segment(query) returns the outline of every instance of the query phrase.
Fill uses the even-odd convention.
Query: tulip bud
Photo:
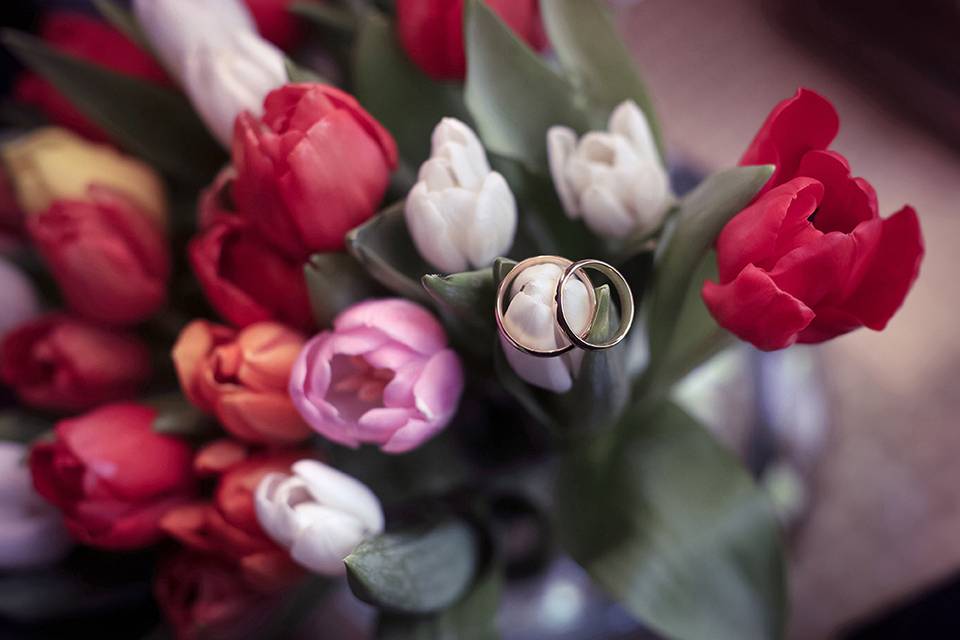
[[[166,287],[170,272],[170,258],[164,232],[136,203],[121,192],[98,186],[90,186],[84,200],[57,200],[45,212],[31,216],[27,222],[29,235],[50,269],[70,307],[86,318],[111,325],[125,326],[138,323],[152,316],[166,302]]]
[[[115,189],[136,203],[161,229],[166,227],[167,207],[163,184],[156,172],[149,166],[108,146],[91,143],[64,129],[49,127],[37,130],[4,146],[0,151],[21,207],[28,215],[46,211],[54,201],[64,199],[81,199],[86,197],[89,187],[94,184]]]
[[[194,106],[214,136],[226,147],[230,146],[236,116],[245,111],[261,115],[263,99],[271,90],[286,84],[287,78],[283,53],[275,46],[259,36],[249,12],[239,0],[216,0],[199,3],[180,0],[136,0],[135,11],[148,39],[170,72],[177,77]]]
[[[208,301],[223,318],[235,326],[244,327],[257,322],[276,320],[300,330],[308,330],[315,326],[309,300],[302,261],[289,257],[262,239],[252,221],[229,210],[226,196],[232,176],[232,171],[223,171],[201,197],[199,221],[202,230],[189,244],[190,263]]]
[[[517,220],[516,202],[510,189],[502,175],[491,170],[484,150],[478,138],[468,126],[454,118],[444,118],[433,131],[431,157],[420,167],[419,180],[406,199],[405,212],[408,229],[421,255],[431,264],[447,274],[488,266],[496,257],[506,254],[513,242]]]
[[[0,570],[13,570],[34,569],[53,564],[62,558],[70,549],[71,543],[58,511],[39,496],[32,485],[28,468],[24,463],[28,451],[25,445],[12,442],[0,442],[0,522]]]
[[[557,264],[538,264],[524,269],[512,283],[509,304],[504,317],[504,327],[516,341],[525,346],[540,350],[556,349],[569,342],[557,323],[555,292],[563,271]],[[507,360],[518,376],[530,384],[557,393],[564,393],[570,390],[581,363],[583,352],[576,348],[561,355],[549,358],[538,357],[521,352],[501,337],[501,343]],[[579,279],[571,279],[565,285],[563,294],[565,316],[571,329],[579,335],[586,329],[591,317],[590,298],[586,286]]]
[[[34,408],[70,412],[85,410],[106,402],[129,398],[137,393],[150,377],[150,357],[148,349],[135,336],[114,332],[61,314],[52,314],[35,319],[7,333],[0,345],[0,378],[15,390],[21,402]]]
[[[38,313],[39,305],[35,291],[31,282],[17,267],[4,259],[0,259],[0,289],[3,293],[3,304],[0,308],[0,337],[2,337],[15,327],[24,323]]]
[[[355,479],[331,467],[313,460],[301,460],[292,465],[292,474],[273,473],[263,478],[256,489],[255,502],[257,517],[261,527],[278,544],[289,549],[292,559],[307,569],[320,574],[335,575],[344,573],[343,561],[361,541],[384,530],[384,516],[379,501],[370,489]]]
[[[551,174],[566,213],[572,219],[581,219],[597,235],[617,238],[653,230],[661,223],[673,200],[668,175],[662,164],[646,117],[633,101],[625,101],[611,113],[607,132],[589,132],[578,140],[574,130],[556,125],[547,132],[547,145]]]
[[[305,260],[311,253],[343,250],[345,234],[375,214],[388,185],[390,173],[397,165],[397,146],[388,132],[348,94],[325,84],[300,83],[286,85],[270,93],[264,101],[264,116],[259,120],[245,112],[238,117],[232,153],[237,175],[232,188],[232,195],[238,211],[252,220],[263,237],[289,255]]]
[[[253,324],[239,332],[201,320],[196,320],[185,327],[173,349],[172,355],[183,390],[192,403],[203,410],[216,415],[227,431],[244,441],[261,444],[285,445],[304,440],[311,432],[294,407],[287,392],[291,369],[304,344],[304,337],[279,324],[267,322]]]

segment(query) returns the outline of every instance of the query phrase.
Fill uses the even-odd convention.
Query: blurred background
[[[957,248],[960,242],[960,4],[955,0],[645,0],[616,3],[621,27],[655,96],[675,158],[709,169],[735,163],[771,107],[803,85],[828,96],[841,114],[841,131],[833,147],[848,157],[856,175],[866,176],[877,189],[882,215],[888,215],[909,202],[919,213],[928,250],[920,276],[904,307],[882,334],[861,330],[816,348],[828,400],[829,432],[814,474],[811,510],[791,541],[792,638],[856,637],[951,638],[960,636],[960,482],[960,387],[960,344],[956,316],[960,308]]]
[[[960,338],[955,317],[960,308],[956,248],[960,243],[960,39],[960,2],[949,0],[613,0],[618,21],[658,103],[673,162],[705,171],[735,163],[771,107],[803,85],[828,96],[840,113],[843,127],[834,146],[876,187],[884,216],[909,202],[920,214],[928,250],[920,277],[904,307],[882,335],[864,329],[809,351],[819,360],[818,375],[826,394],[828,432],[809,473],[808,510],[790,538],[792,639],[845,638],[960,638],[960,479],[960,390],[955,379],[960,371]],[[41,6],[82,6],[84,2],[0,1],[2,25],[29,29]],[[4,53],[1,90],[5,90],[15,66]]]

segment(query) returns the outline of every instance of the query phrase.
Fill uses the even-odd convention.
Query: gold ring
[[[506,275],[500,283],[498,288],[495,309],[495,317],[499,333],[515,348],[524,353],[537,357],[547,358],[559,356],[574,348],[574,343],[569,341],[556,349],[544,350],[535,349],[522,344],[510,334],[505,325],[504,310],[507,294],[512,284],[523,270],[541,264],[553,264],[568,270],[574,263],[570,260],[557,256],[544,255],[528,258],[517,263]],[[585,335],[589,331],[596,313],[596,299],[593,284],[585,273],[579,272],[577,276],[587,288],[591,312],[591,319],[585,330]],[[571,332],[567,329],[563,331],[568,337]]]
[[[562,329],[571,342],[579,348],[587,350],[601,350],[613,347],[620,343],[626,336],[632,326],[634,318],[634,306],[631,288],[623,276],[617,269],[602,261],[593,259],[585,259],[568,265],[558,283],[555,296],[557,307],[557,319]],[[619,326],[614,336],[602,343],[592,343],[585,339],[593,325],[596,314],[596,306],[594,310],[593,317],[584,336],[579,336],[573,331],[566,320],[563,309],[563,292],[564,286],[569,279],[575,275],[581,279],[585,269],[592,269],[607,277],[617,292],[621,309],[621,318]],[[592,283],[588,285],[590,291],[594,291]]]

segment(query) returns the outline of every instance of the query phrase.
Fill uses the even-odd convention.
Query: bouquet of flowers
[[[805,88],[775,106],[736,166],[715,172],[684,194],[672,183],[652,102],[601,0],[132,0],[98,0],[102,18],[54,11],[45,17],[39,37],[6,30],[1,41],[27,68],[17,84],[19,127],[3,141],[0,200],[5,238],[0,375],[13,394],[2,419],[3,523],[0,527],[0,567],[27,570],[83,555],[100,572],[112,565],[145,563],[154,574],[152,594],[175,637],[287,637],[329,593],[345,589],[377,611],[376,638],[490,638],[514,634],[495,621],[512,579],[541,571],[555,555],[570,556],[621,609],[660,636],[685,640],[781,638],[787,614],[783,546],[774,509],[736,457],[673,400],[672,389],[685,375],[739,339],[765,351],[828,340],[861,327],[883,330],[916,279],[924,248],[916,213],[909,206],[882,218],[875,191],[831,145],[840,125],[830,101]],[[342,629],[328,622],[323,636],[340,638]]]

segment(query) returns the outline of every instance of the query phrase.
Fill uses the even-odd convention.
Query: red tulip
[[[252,456],[229,465],[222,471],[212,501],[192,503],[175,508],[165,515],[161,524],[164,530],[183,544],[196,551],[216,556],[239,567],[247,583],[264,592],[273,591],[290,585],[302,576],[302,571],[295,565],[286,552],[265,535],[256,518],[253,495],[259,481],[270,472],[287,472],[295,461],[314,456],[312,451],[287,451]],[[195,463],[205,455],[200,452]]]
[[[40,35],[47,44],[57,50],[120,73],[160,84],[168,83],[167,77],[162,69],[151,56],[115,28],[101,21],[70,11],[52,11],[45,14],[40,30]],[[15,88],[16,97],[21,101],[36,106],[52,121],[94,140],[105,140],[109,137],[96,125],[91,122],[61,93],[51,83],[32,73],[25,73],[20,77]]]
[[[128,334],[114,332],[62,314],[51,314],[31,321],[9,332],[0,344],[0,378],[15,390],[23,404],[40,409],[69,412],[83,411],[105,403],[132,397],[148,381],[151,372],[149,351],[139,340]]]
[[[28,232],[53,274],[70,307],[87,318],[112,325],[130,325],[147,319],[165,303],[170,266],[165,234],[148,213],[120,192],[105,187],[90,186],[86,200],[61,199],[56,201],[43,213],[31,215],[27,221]]]
[[[396,0],[397,26],[400,43],[412,61],[427,74],[438,80],[462,80],[466,74],[466,61],[463,32],[464,14],[464,0]],[[540,16],[538,0],[486,0],[487,5],[521,38],[537,50],[545,49],[547,42]]]
[[[313,252],[343,249],[345,233],[375,214],[387,187],[390,173],[397,163],[396,145],[389,133],[349,95],[335,88],[320,84],[289,84],[270,93],[264,101],[265,112],[260,121],[247,112],[237,117],[233,145],[233,163],[238,175],[231,190],[237,210],[255,223],[260,233],[289,256],[304,260]]]
[[[909,205],[887,219],[880,219],[873,190],[858,190],[843,159],[829,152],[820,152],[805,159],[803,170],[820,178],[798,177],[768,192],[728,223],[717,239],[719,284],[707,281],[702,289],[705,303],[719,324],[762,350],[780,349],[795,343],[821,342],[863,326],[881,331],[903,301],[918,273],[924,249],[918,219]]]
[[[244,0],[246,5],[253,17],[258,31],[262,36],[282,49],[288,51],[298,44],[301,34],[300,24],[297,17],[289,10],[296,0]]]
[[[241,637],[246,623],[246,616],[264,606],[267,601],[266,596],[247,584],[238,566],[213,555],[187,550],[163,559],[159,564],[154,586],[154,594],[160,609],[180,640],[191,640],[195,638],[232,638]]]
[[[781,349],[794,343],[819,343],[862,326],[881,331],[903,301],[918,274],[924,250],[917,214],[908,205],[887,219],[880,219],[876,194],[867,180],[851,176],[850,166],[842,155],[827,149],[839,129],[839,118],[830,102],[808,89],[800,89],[797,94],[774,108],[741,160],[741,164],[775,164],[776,170],[759,197],[725,226],[716,242],[719,283],[707,282],[703,289],[703,299],[719,324],[763,350]]]
[[[51,441],[43,441],[34,446],[29,462],[34,484],[39,494],[62,511],[69,531],[79,542],[106,549],[134,549],[149,545],[162,538],[159,521],[168,510],[191,498],[194,486],[190,448],[180,440],[154,432],[151,427],[157,411],[139,404],[111,404],[79,417],[60,421],[55,428],[55,438]]]
[[[265,243],[249,218],[239,216],[228,209],[223,189],[230,184],[232,173],[224,171],[203,195],[200,202],[201,233],[192,240],[189,249],[190,262],[208,300],[221,316],[235,326],[242,327],[261,321],[276,320],[305,331],[314,326],[301,260],[289,258],[269,244]]]

